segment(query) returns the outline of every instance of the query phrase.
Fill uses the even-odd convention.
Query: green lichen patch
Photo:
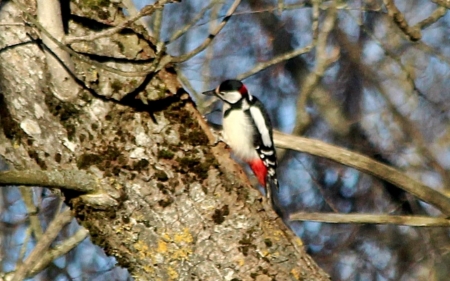
[[[138,161],[133,163],[133,170],[138,171],[140,171],[144,169],[148,168],[149,164],[149,161],[145,159],[142,159]]]
[[[82,154],[77,160],[77,165],[78,169],[86,169],[93,165],[96,165],[102,162],[102,158],[100,155],[91,153],[84,153],[86,154]]]
[[[163,182],[167,181],[169,179],[167,175],[164,171],[158,171],[155,173],[155,177],[158,181]]]
[[[45,94],[45,98],[44,100],[51,114],[57,117],[63,122],[75,117],[78,116],[79,112],[80,112],[72,103],[68,102],[64,102],[58,99],[50,92],[46,92]]]
[[[158,151],[158,155],[157,155],[159,159],[173,159],[174,155],[174,153],[172,151],[164,149],[162,149]]]
[[[159,206],[160,206],[164,208],[171,205],[174,201],[174,199],[172,197],[168,197],[168,198],[161,200],[158,201]]]

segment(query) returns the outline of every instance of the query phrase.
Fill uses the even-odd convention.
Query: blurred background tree
[[[216,87],[221,81],[231,78],[243,79],[252,94],[261,99],[269,111],[275,128],[283,132],[320,140],[355,151],[397,168],[413,178],[445,194],[450,194],[450,152],[449,109],[450,18],[448,1],[424,0],[392,1],[388,0],[342,1],[242,1],[232,17],[205,50],[175,66],[181,81],[211,122],[220,123],[220,104],[211,104],[198,93]],[[329,224],[317,222],[292,222],[290,226],[302,240],[315,261],[336,280],[447,280],[450,275],[449,229],[440,227],[430,228],[390,225]],[[287,212],[310,211],[439,216],[439,211],[389,183],[340,164],[307,154],[280,150],[279,168],[280,186],[279,200]],[[222,20],[233,1],[205,1],[193,0],[165,6],[163,10],[145,19],[157,40],[166,44],[168,53],[173,56],[183,55],[199,46]],[[46,273],[58,280],[125,280],[130,277],[122,270],[113,268],[114,261],[101,254],[98,248],[83,242],[74,252],[55,261],[55,266]],[[26,211],[18,188],[2,188],[1,202],[1,241],[21,239],[26,228],[23,224]],[[22,250],[18,242],[13,248],[2,242],[2,272],[14,266],[7,256],[15,260]],[[57,205],[57,200],[44,190],[35,191],[40,211],[45,213]],[[152,2],[135,0],[137,10]],[[59,272],[63,267],[71,270]],[[178,36],[180,30],[186,31]]]

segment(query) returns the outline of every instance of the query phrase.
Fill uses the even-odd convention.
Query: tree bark
[[[82,170],[96,177],[105,189],[117,194],[113,206],[102,206],[91,204],[73,190],[61,189],[61,193],[80,223],[89,230],[92,241],[118,260],[121,266],[126,267],[136,280],[329,280],[327,276],[304,251],[301,240],[293,234],[261,198],[261,194],[250,185],[243,171],[230,157],[224,145],[211,146],[214,139],[191,99],[181,88],[173,69],[169,66],[156,73],[133,77],[111,72],[72,55],[79,86],[79,98],[65,102],[52,92],[52,81],[41,41],[32,38],[36,30],[25,26],[14,26],[0,31],[0,155],[16,170],[35,169],[51,171],[56,169]],[[106,38],[71,44],[73,48],[99,63],[125,71],[143,71],[149,68],[155,56],[156,49],[141,27],[133,25],[123,31]],[[69,35],[78,36],[106,29],[124,20],[118,6],[108,1],[92,1],[101,6],[89,7],[86,1],[72,1]],[[12,2],[5,2],[0,10],[0,21],[8,23],[21,23],[25,14]]]

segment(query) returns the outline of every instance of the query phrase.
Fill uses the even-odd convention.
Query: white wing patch
[[[254,106],[250,107],[250,113],[262,138],[262,141],[265,147],[272,147],[272,143],[271,139],[270,134],[266,125],[264,117],[260,110],[257,107]]]

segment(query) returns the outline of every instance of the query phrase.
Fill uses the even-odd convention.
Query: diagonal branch
[[[193,57],[205,49],[211,42],[215,37],[223,28],[229,20],[240,3],[241,0],[235,0],[234,2],[227,12],[226,15],[222,21],[216,28],[213,32],[209,34],[209,35],[205,41],[195,49],[192,51],[186,54],[177,57],[173,57],[170,62],[176,63],[180,63],[185,61]]]
[[[51,262],[60,256],[67,254],[71,250],[73,249],[86,238],[89,234],[88,230],[80,226],[80,229],[72,236],[64,240],[61,244],[54,247],[54,248],[47,251],[45,253],[43,256],[28,273],[27,276],[29,278],[35,275],[41,271],[48,267]]]
[[[215,5],[217,4],[216,1],[211,1],[208,5],[203,8],[194,18],[194,19],[183,27],[179,29],[172,35],[170,39],[164,42],[165,45],[172,43],[184,34],[197,22],[203,17],[205,13]]]
[[[36,246],[22,265],[19,266],[11,280],[14,281],[20,281],[24,280],[28,272],[32,270],[39,261],[42,255],[50,246],[60,232],[62,228],[66,225],[73,219],[70,209],[66,209],[66,210],[58,214],[56,218],[50,223],[47,229],[41,239],[36,245]]]
[[[271,66],[279,63],[283,61],[286,61],[292,58],[303,54],[309,52],[313,47],[312,43],[300,49],[297,49],[285,54],[280,55],[266,62],[256,64],[256,66],[250,70],[244,73],[240,74],[237,78],[238,80],[242,80],[247,78]]]
[[[408,36],[411,41],[416,41],[420,40],[422,36],[421,33],[420,28],[416,27],[417,26],[412,27],[409,25],[405,18],[403,14],[399,11],[394,2],[394,0],[383,0],[384,3],[389,15],[397,26],[399,27],[404,34]]]

